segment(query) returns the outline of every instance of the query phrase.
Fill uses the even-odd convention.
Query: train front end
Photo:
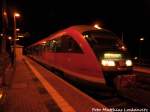
[[[120,39],[113,33],[108,31],[102,30],[90,30],[92,31],[87,31],[83,33],[84,36],[88,42],[95,54],[99,63],[101,69],[102,69],[104,76],[105,79],[108,86],[116,86],[120,88],[120,87],[124,87],[133,83],[135,79],[135,77],[132,73],[133,64],[129,54],[126,47]]]
[[[111,51],[112,52],[105,51],[107,52],[104,52],[102,56],[101,55],[99,60],[104,74],[104,76],[108,85],[111,86],[123,87],[133,84],[135,80],[135,76],[133,74],[133,64],[131,59],[129,58],[128,53],[113,51],[115,52]]]

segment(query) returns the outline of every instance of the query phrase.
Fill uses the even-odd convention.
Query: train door
[[[62,64],[61,66],[65,69],[70,70],[70,64],[71,66],[70,62],[70,60],[71,62],[70,57],[68,53],[69,45],[69,40],[67,35],[63,35],[61,38],[61,44],[62,52],[62,56],[61,63],[62,61],[61,65]]]
[[[77,42],[73,39],[74,38],[68,35],[64,35],[62,39],[62,45],[63,51],[65,54],[65,62],[64,64],[68,70],[75,73],[79,73],[84,70],[85,64],[85,59],[84,54],[81,48]]]
[[[61,66],[62,61],[60,60],[62,60],[64,56],[62,54],[61,42],[61,38],[59,37],[56,38],[52,40],[51,39],[50,46],[51,50],[49,56],[49,57],[51,60],[50,61],[55,67],[59,69]]]
[[[68,69],[69,65],[68,67],[69,64],[67,58],[68,60],[68,52],[67,54],[68,43],[67,39],[63,36],[59,36],[61,37],[57,37],[56,39],[52,40],[53,42],[53,50],[54,48],[53,53],[54,59],[53,57],[53,62],[56,68],[57,67],[59,69],[64,69],[62,70],[67,69]]]

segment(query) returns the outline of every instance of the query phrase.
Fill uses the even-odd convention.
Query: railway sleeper
[[[150,92],[142,89],[140,88],[131,87],[129,88],[125,88],[119,91],[119,95],[129,100],[142,107],[149,108],[150,108],[150,99],[149,101]]]

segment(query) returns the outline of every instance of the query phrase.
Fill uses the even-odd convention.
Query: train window
[[[61,37],[62,41],[61,45],[63,53],[64,52],[68,52],[69,46],[69,40],[67,35],[64,35]]]
[[[53,45],[52,41],[47,41],[46,44],[46,51],[52,51],[53,47]]]
[[[62,50],[61,45],[61,39],[59,37],[58,39],[54,39],[47,42],[46,44],[46,48],[48,51],[57,52],[61,52],[62,51],[61,48]]]
[[[71,36],[67,35],[64,35],[60,38],[62,39],[62,43],[61,44],[63,52],[67,52],[78,53],[83,53],[83,52],[79,45],[78,44]]]
[[[121,51],[125,50],[124,47],[125,49],[125,45],[120,41],[119,40],[116,36],[116,35],[110,32],[106,32],[94,31],[87,31],[89,32],[84,32],[83,35],[88,42],[91,46],[93,48],[98,48],[100,50],[115,50],[119,51],[117,50]]]
[[[61,42],[61,38],[60,38],[53,40],[54,44],[55,53],[56,52],[62,52]]]
[[[82,49],[80,47],[76,41],[70,36],[66,35],[61,36],[63,37],[59,37],[56,39],[51,40],[46,43],[47,49],[53,52],[69,52],[67,53],[71,52],[78,53],[83,53]]]
[[[111,32],[105,31],[86,31],[88,32],[84,32],[83,35],[87,41],[90,45],[93,50],[96,54],[98,56],[103,54],[103,52],[108,51],[119,51],[123,52],[126,51],[126,47],[125,46],[117,36]]]
[[[38,55],[40,54],[41,50],[41,46],[39,45],[37,45],[33,47],[34,53]]]
[[[61,38],[56,38],[58,39],[54,39],[50,41],[49,42],[48,46],[50,51],[55,52],[62,52],[61,42]]]
[[[70,38],[70,49],[69,47],[70,52],[83,53],[83,52],[77,42],[72,38]]]

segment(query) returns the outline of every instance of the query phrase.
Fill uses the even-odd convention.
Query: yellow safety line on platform
[[[53,88],[51,84],[50,86],[50,83],[45,79],[44,78],[30,63],[26,58],[25,61],[34,74],[41,82],[45,88],[57,104],[63,112],[76,112],[74,108],[73,110],[73,108],[60,94],[56,91],[57,90]]]

